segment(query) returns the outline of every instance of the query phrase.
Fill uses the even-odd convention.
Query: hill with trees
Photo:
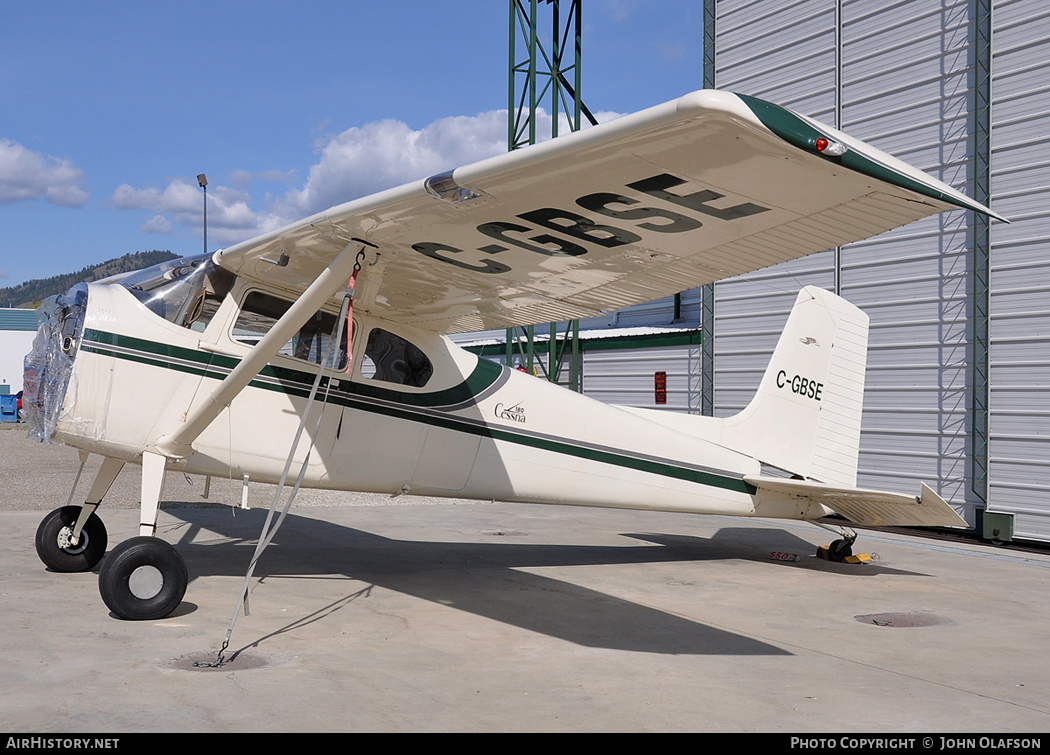
[[[78,272],[31,280],[16,286],[0,289],[0,307],[34,308],[49,296],[66,293],[76,283],[97,281],[115,275],[145,268],[178,257],[169,251],[152,251],[131,253],[99,264],[85,267]]]

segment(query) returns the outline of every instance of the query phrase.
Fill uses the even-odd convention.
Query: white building
[[[4,308],[0,308],[0,393],[6,385],[10,394],[15,394],[23,389],[23,359],[31,350],[37,327],[37,314],[35,310]]]

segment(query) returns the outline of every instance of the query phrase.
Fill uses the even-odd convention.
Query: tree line
[[[0,289],[0,307],[34,308],[51,295],[66,293],[74,284],[100,280],[110,276],[142,269],[178,257],[170,251],[153,250],[127,254],[95,265],[89,265],[74,273],[62,274],[43,279],[34,279],[15,286]]]

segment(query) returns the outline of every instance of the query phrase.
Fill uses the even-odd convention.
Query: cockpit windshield
[[[151,311],[172,323],[184,327],[192,327],[208,309],[213,309],[229,289],[232,276],[214,265],[210,255],[200,255],[165,262],[130,274],[117,282],[125,287]],[[212,308],[207,307],[208,299],[214,302]]]

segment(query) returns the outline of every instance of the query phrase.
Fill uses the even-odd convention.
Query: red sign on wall
[[[654,394],[655,404],[659,405],[663,405],[667,403],[667,375],[665,371],[657,371],[654,375]]]

